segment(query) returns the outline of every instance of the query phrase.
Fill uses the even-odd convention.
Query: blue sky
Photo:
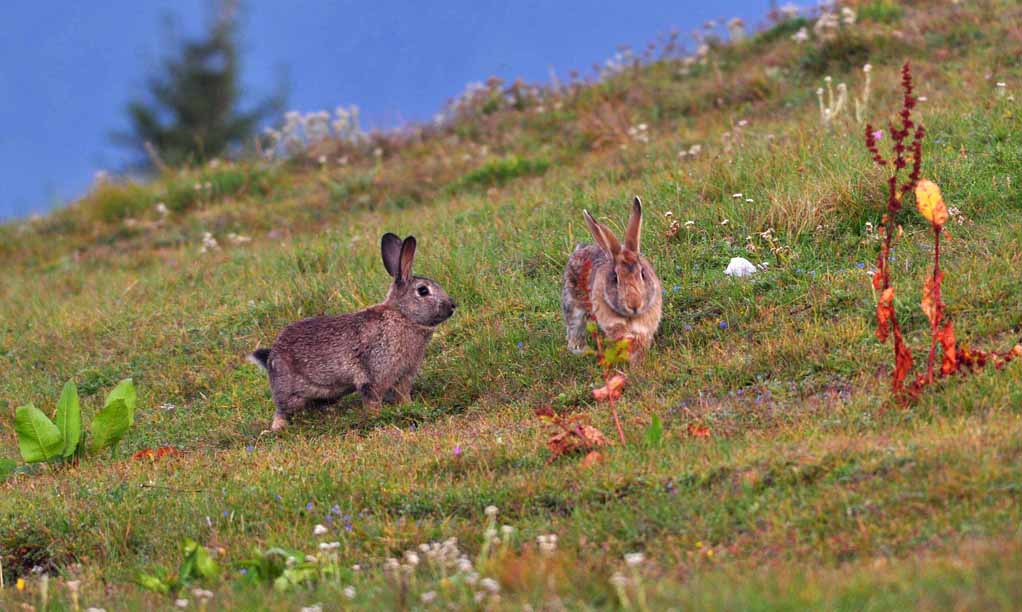
[[[428,119],[468,83],[492,76],[546,83],[551,66],[563,77],[573,68],[586,72],[626,44],[638,49],[675,27],[685,34],[699,28],[705,20],[742,16],[750,25],[759,21],[769,8],[767,0],[585,2],[574,0],[450,0],[446,2],[313,0],[283,1],[250,0],[243,3],[242,36],[245,91],[251,101],[274,90],[282,70],[286,70],[290,87],[289,108],[306,112],[357,103],[367,127],[387,127]],[[207,0],[104,0],[100,2],[8,0],[0,44],[0,172],[0,220],[40,212],[83,194],[98,170],[115,171],[125,165],[129,153],[109,143],[109,133],[126,127],[123,109],[128,99],[142,92],[145,78],[164,52],[164,16],[176,15],[185,34],[200,33],[208,11]]]

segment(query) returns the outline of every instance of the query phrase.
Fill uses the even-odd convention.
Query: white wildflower
[[[500,587],[499,583],[495,580],[487,577],[488,578],[483,578],[480,582],[480,586],[485,590],[491,593],[496,593],[500,591]]]
[[[791,36],[791,40],[799,44],[806,42],[810,38],[806,27],[802,26],[796,33]]]
[[[182,609],[187,608],[189,604],[189,599],[179,598],[175,600],[174,604],[176,608],[180,608]]]
[[[485,515],[490,518],[495,518],[498,512],[498,508],[494,505],[490,505],[485,508]]]
[[[202,247],[200,250],[201,253],[206,253],[215,250],[219,249],[219,245],[217,241],[210,232],[204,232],[202,239]]]
[[[631,567],[635,567],[643,563],[645,559],[644,553],[639,552],[633,553],[627,553],[624,557],[625,562],[627,566]]]
[[[427,604],[432,603],[436,599],[437,595],[435,591],[428,591],[421,594],[420,599],[422,603]]]
[[[357,593],[353,586],[348,586],[343,589],[343,594],[347,599],[351,600],[355,598]]]
[[[313,531],[314,535],[319,536],[328,533],[328,528],[321,524],[316,524]]]
[[[738,42],[745,38],[745,23],[740,17],[735,17],[727,22],[726,27],[728,31],[730,39],[733,41]]]

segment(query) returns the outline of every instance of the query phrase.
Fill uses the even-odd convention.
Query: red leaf
[[[155,449],[149,448],[141,450],[132,455],[132,460],[140,460],[147,459],[154,462],[165,457],[183,455],[184,452],[172,446],[166,446]]]
[[[617,373],[608,380],[605,386],[592,390],[593,398],[597,401],[606,401],[612,399],[617,399],[622,395],[622,391],[627,379],[623,373]]]
[[[687,430],[689,435],[693,437],[700,438],[706,438],[710,436],[710,430],[708,427],[694,423],[689,423]]]
[[[535,409],[536,415],[543,421],[554,427],[556,431],[547,439],[547,445],[551,452],[550,462],[563,455],[584,452],[592,453],[597,448],[608,445],[609,441],[605,437],[600,430],[588,424],[585,415],[559,416],[548,406]]]
[[[906,344],[900,330],[894,326],[894,337],[896,362],[893,377],[893,391],[898,392],[903,389],[903,383],[913,366],[913,360],[911,351]]]

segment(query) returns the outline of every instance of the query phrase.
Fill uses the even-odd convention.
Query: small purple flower
[[[306,505],[306,510],[310,511],[313,510],[314,506],[313,502],[308,502]]]
[[[680,285],[673,285],[672,288],[672,292],[676,292],[680,291]]]
[[[685,324],[684,328],[685,332],[691,332],[692,330],[692,326],[689,324]]]
[[[225,510],[222,512],[222,516],[224,517],[228,517],[230,514],[231,513],[227,510]]]
[[[341,510],[337,504],[333,505],[330,511],[333,514],[341,515]]]
[[[352,525],[350,524],[345,524],[344,528],[347,532],[351,532],[353,529]]]
[[[462,449],[460,445],[456,445],[453,451],[455,457],[460,457],[462,453]]]
[[[865,269],[865,263],[861,262],[858,262],[854,265],[859,269]]]
[[[877,142],[881,141],[884,135],[884,134],[883,130],[879,129],[871,133],[872,138]]]
[[[254,445],[246,445],[245,450],[250,453],[253,452],[254,452]]]
[[[277,502],[282,502],[282,496],[278,494],[277,494],[274,496]]]
[[[519,341],[517,344],[517,348],[520,350],[522,350],[524,346],[524,342],[523,341]]]
[[[727,330],[729,326],[727,322],[725,321],[720,321],[719,324],[719,328],[722,330]]]
[[[242,576],[246,576],[248,573],[248,572],[247,568],[241,568],[239,571],[239,572]]]

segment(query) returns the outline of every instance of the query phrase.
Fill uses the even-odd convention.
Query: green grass
[[[717,76],[711,67],[683,79],[674,64],[661,64],[567,95],[563,107],[542,112],[490,109],[454,132],[478,135],[476,143],[443,136],[341,167],[246,162],[174,175],[121,190],[144,193],[107,204],[105,191],[43,219],[0,227],[0,326],[1,456],[17,458],[13,408],[29,401],[49,407],[69,377],[78,382],[87,423],[117,380],[131,376],[139,390],[139,409],[121,455],[169,444],[186,454],[156,463],[94,456],[68,468],[37,467],[0,485],[0,554],[5,582],[0,609],[40,603],[42,583],[33,566],[49,574],[50,609],[71,609],[65,580],[82,579],[82,605],[119,609],[171,607],[174,600],[137,587],[138,574],[174,575],[186,538],[209,547],[222,569],[211,606],[224,609],[293,609],[315,603],[382,609],[434,607],[720,609],[1012,609],[1022,597],[1022,364],[941,382],[910,407],[898,407],[888,391],[891,351],[873,337],[874,299],[866,273],[879,247],[864,225],[880,223],[884,178],[866,158],[859,125],[846,115],[824,132],[815,103],[818,75],[799,66],[808,49],[780,35],[733,51]],[[1019,102],[997,96],[993,82],[1022,83],[1022,66],[999,60],[1022,50],[1006,29],[1019,4],[1005,1],[991,10],[926,4],[907,6],[894,25],[875,15],[860,31],[874,66],[870,119],[880,125],[898,106],[896,45],[913,61],[927,131],[924,172],[965,215],[944,247],[944,297],[960,338],[975,346],[1004,349],[1019,341],[1022,143]],[[352,400],[302,417],[283,435],[265,434],[273,411],[265,375],[243,358],[297,318],[359,309],[383,298],[388,282],[377,252],[385,230],[419,237],[418,272],[439,280],[460,305],[434,337],[410,403],[370,417]],[[548,463],[545,428],[531,413],[542,403],[585,413],[608,435],[614,427],[607,409],[588,400],[598,372],[592,362],[566,352],[559,306],[561,270],[575,243],[586,239],[583,207],[621,230],[633,193],[645,202],[643,248],[664,283],[664,321],[650,358],[632,377],[619,407],[628,439],[590,469],[571,457]],[[899,318],[920,361],[929,340],[918,294],[931,257],[928,228],[909,205],[893,262]],[[340,542],[320,581],[285,593],[240,573],[240,567],[274,546],[317,555],[320,541]],[[397,579],[384,569],[386,559],[453,536],[481,575],[498,581],[501,599],[473,600],[483,587],[423,560],[411,578]],[[648,144],[626,138],[590,151],[593,133],[613,138],[615,116],[650,124]],[[771,263],[768,270],[741,282],[722,275],[734,255]],[[513,533],[481,555],[490,504]],[[979,34],[972,46],[937,60],[928,53],[961,30]],[[751,78],[781,79],[752,98],[717,89]],[[665,424],[660,446],[643,442],[654,414]],[[853,66],[832,76],[857,93],[861,72]],[[557,534],[556,552],[541,555],[536,537]],[[171,200],[201,181],[212,194]],[[215,235],[221,248],[200,253],[203,232]],[[630,569],[622,557],[639,550],[646,561]],[[692,423],[710,428],[709,439],[687,435]],[[164,219],[152,207],[159,200],[172,210]],[[699,155],[677,157],[698,142]],[[672,218],[684,227],[668,238]]]

